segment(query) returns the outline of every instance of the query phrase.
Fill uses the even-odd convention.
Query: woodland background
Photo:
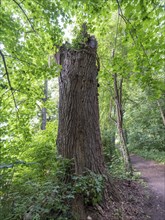
[[[58,51],[58,47],[65,41],[74,42],[83,22],[87,23],[89,33],[95,36],[98,42],[98,54],[100,61],[100,70],[98,75],[99,91],[100,122],[103,146],[108,169],[114,177],[127,178],[128,174],[125,170],[122,155],[120,151],[120,141],[117,128],[117,111],[115,100],[114,74],[117,81],[117,86],[120,93],[120,105],[122,112],[124,137],[129,151],[160,162],[165,162],[165,73],[165,65],[164,61],[165,55],[165,2],[158,0],[114,0],[110,1],[106,0],[56,0],[32,0],[1,0],[1,24],[0,47],[1,64],[0,75],[0,120],[1,154],[0,168],[1,172],[0,180],[1,186],[0,190],[1,200],[1,219],[21,219],[25,212],[33,205],[32,215],[34,219],[46,219],[42,217],[51,213],[51,207],[55,206],[57,213],[62,209],[63,217],[58,219],[68,219],[68,206],[64,202],[65,198],[72,199],[74,195],[73,191],[56,180],[63,175],[69,161],[60,159],[56,151],[56,143],[58,124],[58,78],[61,68],[54,60],[54,54]],[[79,187],[88,192],[93,188],[97,191],[101,190],[99,180],[90,185],[90,180],[84,177],[79,182]],[[94,203],[98,202],[99,198],[95,197]],[[55,199],[49,195],[56,194]]]

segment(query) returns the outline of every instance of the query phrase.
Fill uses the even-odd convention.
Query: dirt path
[[[151,191],[151,197],[150,201],[151,205],[150,212],[151,220],[165,220],[165,165],[160,165],[153,161],[143,159],[142,157],[135,155],[131,155],[131,160],[134,168],[141,173],[141,177],[146,181]]]

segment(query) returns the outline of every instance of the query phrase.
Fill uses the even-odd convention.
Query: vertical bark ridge
[[[59,79],[60,89],[60,102],[59,125],[58,138],[57,140],[59,153],[63,156],[67,158],[75,160],[75,171],[77,174],[81,174],[86,170],[84,169],[89,169],[97,173],[101,173],[104,169],[104,165],[101,146],[101,141],[99,125],[99,115],[97,91],[97,77],[96,54],[94,53],[83,50],[78,51],[70,51],[66,50],[64,53],[64,59],[63,59],[61,75]]]
[[[107,174],[104,163],[101,141],[99,122],[99,116],[97,78],[98,71],[96,64],[96,49],[87,48],[78,51],[69,49],[62,51],[62,59],[60,62],[62,65],[62,70],[59,79],[59,92],[60,96],[59,103],[59,122],[57,142],[58,152],[62,157],[74,160],[74,167],[72,171],[78,175],[82,175],[85,171],[89,170],[97,174]],[[83,195],[76,195],[72,205],[74,214],[80,216],[76,219],[85,220],[86,216]],[[114,199],[119,200],[119,198],[113,185],[108,175],[107,176],[104,193],[105,201],[112,195]]]

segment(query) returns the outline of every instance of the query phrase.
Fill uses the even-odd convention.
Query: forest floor
[[[146,208],[146,212],[148,216],[150,216],[149,220],[165,220],[165,165],[162,164],[162,165],[150,160],[146,160],[143,158],[139,156],[135,155],[131,155],[131,160],[133,167],[136,171],[140,172],[141,176],[142,179],[147,183],[149,195],[149,199],[147,203],[145,204]]]
[[[133,167],[135,175],[136,180],[120,179],[114,179],[114,184],[120,196],[120,202],[116,202],[112,200],[106,207],[102,213],[102,218],[101,216],[97,217],[92,216],[91,220],[165,220],[165,165],[162,165],[150,160],[146,160],[139,156],[135,155],[131,155],[131,160]]]

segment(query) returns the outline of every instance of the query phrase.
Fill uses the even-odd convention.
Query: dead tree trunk
[[[89,170],[97,174],[106,174],[102,149],[99,122],[98,93],[97,85],[98,86],[97,78],[98,70],[96,63],[96,48],[92,48],[88,46],[84,49],[78,50],[62,48],[60,50],[55,56],[58,63],[62,65],[62,70],[59,79],[59,91],[60,95],[59,102],[59,122],[57,142],[58,152],[62,157],[74,160],[74,168],[72,172],[74,172],[78,175],[83,175],[83,171]],[[86,215],[82,196],[75,198],[74,207],[74,213],[78,213],[80,220],[86,220]],[[112,194],[116,197],[113,186],[112,185]]]
[[[67,50],[63,52],[64,59],[62,63],[63,68],[59,80],[60,95],[59,106],[59,126],[57,142],[59,154],[66,158],[70,159],[74,158],[75,166],[75,170],[76,174],[83,174],[86,168],[91,170],[97,173],[103,173],[104,169],[104,164],[101,145],[101,141],[99,123],[98,95],[97,90],[97,77],[96,54],[91,51],[81,51]]]
[[[122,87],[123,79],[120,80],[119,84],[118,86],[117,78],[117,74],[114,74],[114,89],[116,109],[117,117],[117,126],[120,142],[120,148],[124,162],[126,172],[130,173],[132,176],[132,167],[130,159],[129,152],[128,150],[126,141],[124,133],[123,124],[123,117],[122,100]]]

